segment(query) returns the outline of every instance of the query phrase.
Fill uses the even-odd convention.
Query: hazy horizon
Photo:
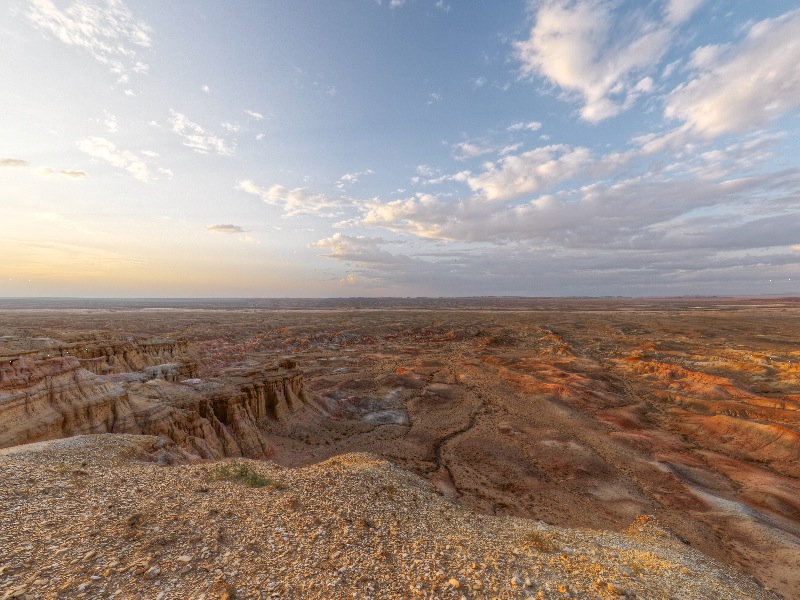
[[[0,257],[0,298],[165,298],[646,297],[792,295],[800,293],[800,11],[792,0],[758,3],[715,0],[515,0],[503,3],[459,3],[454,0],[384,0],[149,3],[138,0],[0,0],[0,39],[9,59],[0,63]]]

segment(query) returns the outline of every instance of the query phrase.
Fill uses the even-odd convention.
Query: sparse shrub
[[[278,363],[278,366],[284,369],[294,369],[298,366],[297,365],[296,361],[287,358],[282,360]]]
[[[554,539],[554,535],[550,533],[534,531],[525,535],[525,544],[529,547],[543,553],[554,553],[560,551],[560,546]]]
[[[272,480],[260,474],[249,464],[233,462],[235,463],[222,463],[214,469],[212,473],[213,478],[219,480],[225,480],[244,484],[252,488],[264,487],[274,483]]]

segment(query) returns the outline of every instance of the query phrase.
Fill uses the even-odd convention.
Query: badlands
[[[800,598],[800,301],[795,298],[581,299],[415,299],[154,301],[0,300],[0,598]]]

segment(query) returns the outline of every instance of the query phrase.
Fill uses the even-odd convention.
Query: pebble
[[[459,589],[460,587],[460,583],[458,579],[454,578],[450,578],[448,582],[449,585],[454,589]]]
[[[96,550],[91,550],[87,552],[83,556],[82,560],[85,562],[91,560],[96,554]]]
[[[145,579],[152,579],[156,577],[160,574],[161,570],[156,566],[152,566],[154,567],[150,567],[144,574]]]
[[[610,593],[621,596],[626,594],[626,590],[623,588],[612,582],[607,583],[607,589]]]

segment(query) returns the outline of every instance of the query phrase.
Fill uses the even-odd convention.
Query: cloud
[[[4,158],[0,160],[0,167],[26,167],[30,165],[29,162],[22,159],[14,158]]]
[[[67,169],[58,171],[58,173],[70,179],[82,179],[88,177],[88,174],[82,170],[77,170]]]
[[[442,95],[436,92],[432,92],[434,93],[429,93],[428,98],[427,104],[429,105],[440,102],[442,99]]]
[[[497,165],[489,163],[485,171],[468,179],[467,182],[472,190],[481,193],[489,200],[507,200],[543,191],[552,186],[576,177],[598,177],[611,173],[632,158],[632,154],[613,153],[597,158],[588,148],[582,147],[573,148],[567,145],[552,145],[534,149],[518,155],[507,156],[501,159]]]
[[[319,255],[324,257],[364,265],[380,265],[384,268],[400,265],[407,265],[414,262],[410,257],[391,253],[380,247],[388,242],[381,237],[357,236],[351,236],[336,232],[333,236],[311,243],[309,247],[329,250],[326,254]]]
[[[145,74],[149,66],[139,60],[137,48],[149,49],[152,44],[150,27],[144,21],[137,19],[122,0],[75,0],[64,9],[60,9],[50,0],[29,0],[25,17],[37,28],[53,36],[65,44],[82,48],[117,75],[121,84],[127,82],[130,73]]]
[[[423,193],[403,200],[367,203],[361,218],[340,225],[385,228],[395,232],[408,232],[424,238],[474,243],[519,243],[557,253],[595,252],[610,255],[625,251],[672,252],[696,251],[699,256],[715,252],[781,247],[796,243],[800,224],[800,169],[780,174],[773,173],[719,181],[696,179],[663,180],[656,177],[636,177],[611,183],[596,183],[539,196],[525,203],[513,205],[488,203],[475,196],[456,200]]]
[[[406,0],[390,0],[389,5],[390,8],[393,9],[401,7],[405,4]]]
[[[370,169],[366,169],[365,171],[343,174],[345,175],[341,176],[335,185],[336,189],[343,190],[348,187],[358,182],[361,177],[365,175],[369,175],[374,173],[374,171]]]
[[[85,153],[95,158],[103,160],[116,167],[126,170],[136,178],[143,182],[147,182],[150,178],[150,174],[148,166],[145,160],[131,151],[120,150],[111,142],[103,138],[97,137],[93,137],[78,142],[78,148]]]
[[[36,174],[46,176],[54,174],[58,174],[70,179],[81,179],[85,178],[89,175],[84,170],[64,169],[60,170],[49,167],[37,167],[34,171]],[[5,158],[0,160],[0,167],[23,168],[27,168],[31,166],[29,162],[22,159],[14,158]]]
[[[265,203],[282,208],[286,217],[290,217],[302,215],[335,216],[341,213],[343,208],[353,205],[353,200],[346,198],[330,198],[324,195],[311,192],[308,188],[299,188],[289,189],[280,185],[274,185],[268,188],[261,188],[250,180],[244,180],[237,183],[235,189],[257,196],[262,199]]]
[[[496,149],[492,146],[486,145],[482,145],[467,141],[463,141],[453,145],[453,157],[457,160],[466,160],[490,153]]]
[[[415,183],[421,183],[425,185],[437,185],[448,182],[457,182],[464,183],[472,176],[472,172],[468,170],[464,170],[453,174],[446,174],[424,180],[418,177],[413,178]]]
[[[201,88],[202,91],[207,94],[210,93],[210,87],[207,85],[203,85]]]
[[[236,133],[241,131],[243,127],[237,123],[226,122],[222,122],[221,127],[230,133]]]
[[[507,127],[507,131],[511,131],[511,132],[527,130],[528,131],[537,131],[542,128],[542,123],[537,121],[531,121],[527,122],[517,122]]]
[[[731,132],[742,132],[754,127],[764,126],[781,116],[800,107],[800,44],[797,39],[800,28],[800,10],[794,10],[774,19],[763,20],[750,26],[744,39],[737,44],[708,46],[694,50],[690,66],[695,70],[693,78],[671,92],[666,101],[665,116],[682,121],[693,131],[706,136],[714,136]]]
[[[240,226],[231,224],[216,224],[214,225],[210,225],[206,227],[207,230],[214,233],[235,234],[239,234],[246,233],[246,230]]]
[[[49,167],[39,167],[35,169],[35,173],[42,176],[48,176],[56,174],[61,175],[69,179],[77,180],[86,178],[88,175],[85,171],[81,170],[65,169],[67,170],[59,170]]]
[[[263,120],[265,118],[263,114],[254,111],[248,110],[244,110],[243,112],[247,115],[254,120],[259,121]]]
[[[108,133],[116,133],[119,131],[119,127],[116,116],[110,113],[106,112],[103,121],[103,125],[105,129]]]
[[[186,116],[171,109],[170,112],[170,122],[172,126],[172,131],[178,135],[182,140],[183,144],[198,153],[205,154],[212,151],[220,155],[227,156],[233,155],[234,147],[223,139],[207,131],[199,125],[189,120]]]
[[[528,39],[515,43],[516,57],[520,62],[522,75],[528,77],[543,77],[562,89],[570,97],[578,97],[582,103],[581,117],[588,122],[597,122],[615,115],[631,106],[638,96],[652,89],[652,81],[642,77],[658,64],[671,44],[675,31],[702,3],[698,0],[672,0],[666,3],[662,23],[646,16],[642,10],[630,9],[623,13],[616,4],[606,0],[539,0],[533,2],[534,22]]]
[[[694,12],[700,7],[705,0],[670,0],[667,5],[665,12],[667,22],[673,24],[680,24],[689,19]]]

